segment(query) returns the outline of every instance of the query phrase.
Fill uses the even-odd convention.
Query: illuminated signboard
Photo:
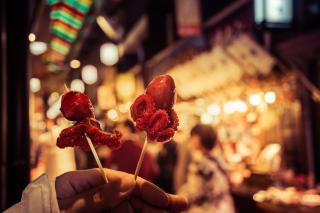
[[[255,23],[260,25],[264,25],[267,27],[273,28],[282,27],[288,27],[291,25],[293,18],[293,0],[255,0],[254,3],[254,15]]]

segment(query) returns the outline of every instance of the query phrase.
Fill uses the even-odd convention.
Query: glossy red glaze
[[[173,78],[169,75],[159,75],[149,83],[148,88],[147,86],[146,94],[151,96],[153,99],[157,108],[163,109],[167,110],[172,108],[175,102],[175,84]]]
[[[62,96],[61,104],[61,108],[60,109],[65,118],[71,121],[80,121],[84,120],[88,118],[94,117],[94,110],[91,102],[89,98],[84,94],[80,92],[74,91],[69,91]]]

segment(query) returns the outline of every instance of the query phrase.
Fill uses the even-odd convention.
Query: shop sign
[[[195,36],[200,35],[201,33],[201,20],[200,5],[200,1],[198,0],[175,0],[176,15],[176,19],[178,35],[182,37]]]

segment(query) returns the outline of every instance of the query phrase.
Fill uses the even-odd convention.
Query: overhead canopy
[[[201,96],[205,93],[225,85],[231,82],[239,81],[243,75],[266,75],[270,73],[275,63],[274,58],[266,51],[250,38],[246,33],[236,38],[226,46],[214,46],[209,52],[205,52],[195,57],[191,60],[185,63],[177,65],[167,71],[175,79],[178,95],[183,99],[188,99],[192,97]]]

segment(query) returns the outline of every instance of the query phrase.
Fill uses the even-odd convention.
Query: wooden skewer
[[[68,92],[71,90],[66,86],[68,85],[64,84],[65,91]]]
[[[140,155],[139,160],[137,164],[136,171],[135,169],[134,179],[136,180],[138,176],[139,172],[141,168],[142,163],[143,161],[147,146],[148,142],[148,137],[146,136],[142,150]]]
[[[97,164],[104,179],[107,184],[109,182],[105,174],[104,170],[97,154],[92,142],[90,138],[86,135],[87,140],[92,153],[93,153],[93,155]]]

